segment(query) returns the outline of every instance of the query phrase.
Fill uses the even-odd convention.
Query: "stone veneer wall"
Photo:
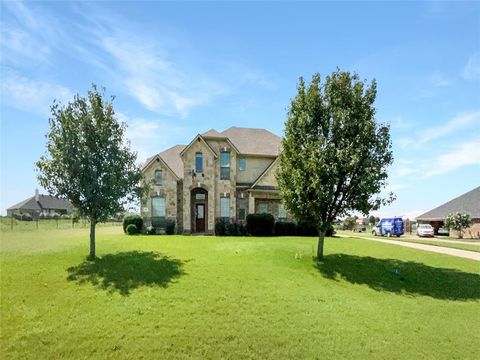
[[[141,206],[141,216],[149,219],[152,215],[152,207],[151,198],[157,196],[162,196],[166,198],[166,218],[178,221],[177,220],[177,180],[174,174],[166,167],[162,161],[158,161],[154,160],[144,171],[144,174],[147,181],[151,181],[154,180],[155,172],[157,170],[162,170],[162,185],[156,185],[152,184],[152,189],[148,198],[143,200]],[[147,227],[150,224],[146,224]]]

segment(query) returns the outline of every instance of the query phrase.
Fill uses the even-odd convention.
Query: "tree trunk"
[[[319,236],[317,250],[317,261],[321,261],[323,259],[323,255],[324,251],[323,252],[324,245],[325,231],[321,230],[320,232],[319,230]]]
[[[96,220],[93,218],[91,218],[90,227],[90,253],[89,258],[90,260],[94,260],[96,256],[95,253],[95,232]]]

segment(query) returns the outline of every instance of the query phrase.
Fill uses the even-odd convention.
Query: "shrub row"
[[[123,221],[123,228],[125,233],[132,235],[139,234],[143,229],[143,218],[138,215],[130,215],[125,217]],[[154,226],[150,227],[146,229],[145,233],[149,235],[155,235],[155,227],[165,227],[165,232],[167,235],[171,235],[175,234],[176,222],[172,219],[167,219],[166,221],[162,219],[161,223],[153,224]],[[130,226],[134,224],[134,227]]]
[[[229,222],[228,219],[217,219],[215,226],[215,235],[220,236],[246,236],[248,235],[255,236],[318,236],[318,232],[316,228],[307,224],[297,224],[293,222],[283,222],[281,221],[275,222],[274,217],[270,214],[249,214],[246,219],[247,225]],[[326,231],[326,236],[332,236],[334,232],[332,227]]]
[[[232,223],[225,219],[221,218],[217,220],[215,226],[215,235],[218,236],[246,236],[247,234],[247,230],[245,225],[238,223]]]

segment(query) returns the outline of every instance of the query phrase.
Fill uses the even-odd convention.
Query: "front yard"
[[[312,259],[316,244],[316,238],[227,238],[192,236],[124,236],[119,228],[98,228],[97,248],[100,259],[95,262],[84,261],[88,251],[88,230],[79,229],[8,233],[1,233],[1,327],[0,358],[180,358],[318,358],[477,359],[480,343],[480,265],[475,261],[356,239],[326,238],[325,260],[317,266]]]

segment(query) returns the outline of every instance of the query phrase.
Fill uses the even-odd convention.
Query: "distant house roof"
[[[68,211],[72,210],[72,206],[69,201],[48,195],[39,195],[39,200],[37,201],[35,200],[35,196],[33,196],[8,208],[7,210],[36,210],[40,211],[44,209],[62,210],[66,210]]]
[[[464,194],[417,217],[416,220],[442,220],[446,218],[449,214],[457,212],[467,213],[474,219],[480,218],[480,186]]]

